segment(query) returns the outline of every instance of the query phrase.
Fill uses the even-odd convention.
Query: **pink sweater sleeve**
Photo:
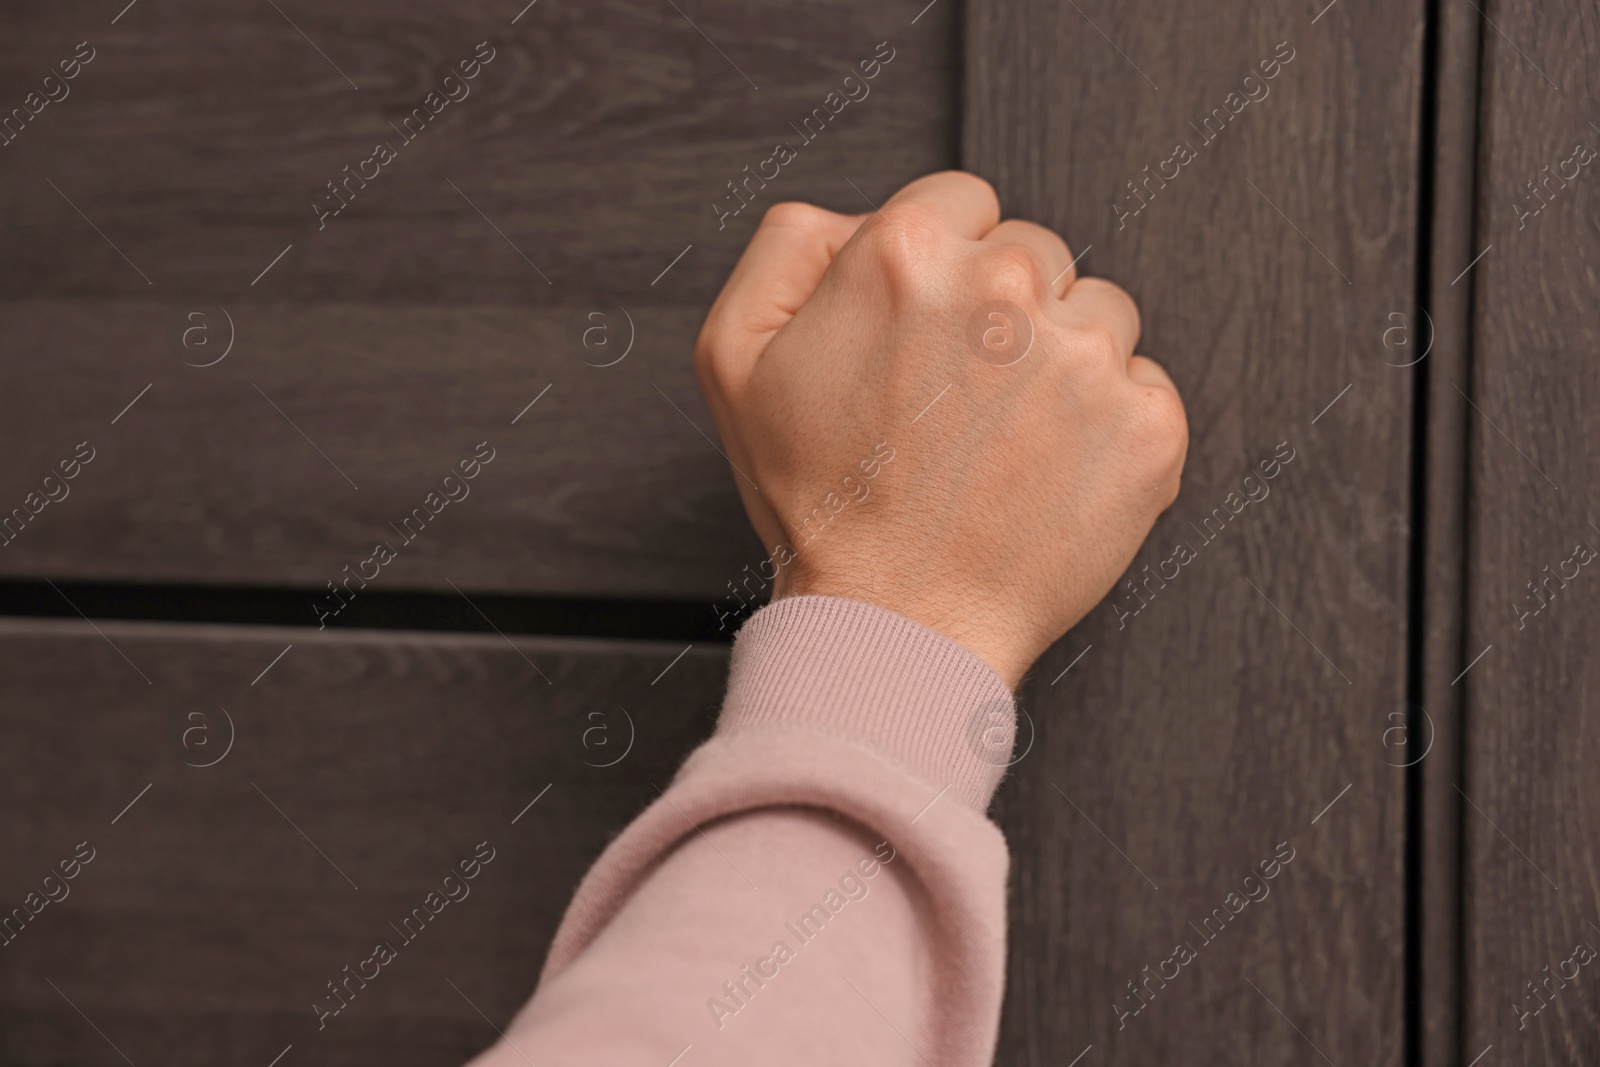
[[[978,656],[941,634],[892,612],[839,598],[795,596],[761,609],[741,628],[733,652],[728,690],[715,735],[688,758],[669,788],[611,843],[582,881],[552,944],[536,994],[474,1067],[622,1064],[650,1067],[763,1064],[988,1065],[994,1052],[1004,978],[1006,845],[984,813],[1009,757],[1015,710],[1010,690]]]

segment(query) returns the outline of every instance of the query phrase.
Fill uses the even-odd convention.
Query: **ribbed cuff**
[[[904,616],[868,604],[837,597],[799,596],[781,599],[757,611],[739,631],[733,651],[727,695],[718,724],[718,734],[772,726],[810,727],[859,740],[929,779],[981,812],[986,809],[1010,761],[1016,721],[1013,693],[987,663],[960,643]]]

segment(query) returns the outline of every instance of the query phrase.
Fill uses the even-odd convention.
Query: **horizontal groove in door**
[[[520,596],[471,591],[465,593],[359,591],[335,614],[323,619],[317,608],[330,612],[341,603],[328,590],[55,581],[0,581],[0,615],[39,618],[79,618],[290,626],[335,629],[360,629],[482,632],[569,637],[728,642],[744,615],[731,613],[729,605],[682,600]]]

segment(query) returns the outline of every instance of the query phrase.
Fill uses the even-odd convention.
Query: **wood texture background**
[[[1520,218],[1540,205],[1525,183],[1540,183],[1582,143],[1600,151],[1600,78],[1595,65],[1600,16],[1592,2],[1508,0],[1489,10],[1498,31],[1485,29],[1476,253],[1490,247],[1473,271],[1475,322],[1470,448],[1469,607],[1463,665],[1483,653],[1464,679],[1468,731],[1462,821],[1467,878],[1464,904],[1465,1008],[1462,1063],[1492,1045],[1484,1064],[1590,1064],[1600,1061],[1600,959],[1580,968],[1576,980],[1535,994],[1527,985],[1558,969],[1580,943],[1600,952],[1600,729],[1595,714],[1600,693],[1594,625],[1600,594],[1591,563],[1541,607],[1527,585],[1554,573],[1580,542],[1600,551],[1595,480],[1600,467],[1594,412],[1600,393],[1596,310],[1600,255],[1600,160],[1587,164],[1569,184],[1552,181],[1538,214]]]
[[[695,26],[665,3],[623,0],[563,7],[497,2],[248,6],[145,0],[119,18],[85,1],[10,12],[0,42],[0,98],[11,108],[85,38],[98,55],[0,156],[0,328],[9,357],[0,368],[0,510],[8,511],[83,439],[101,456],[69,497],[0,554],[0,574],[320,586],[362,556],[485,438],[500,456],[460,508],[450,508],[384,580],[416,588],[474,587],[526,592],[714,599],[762,551],[746,524],[724,460],[697,429],[713,432],[688,362],[698,324],[766,205],[786,197],[863,211],[851,182],[877,200],[912,177],[956,163],[958,58],[951,4],[935,6],[913,26],[914,10],[830,0],[801,8],[710,0],[685,7]],[[465,100],[451,104],[321,232],[309,204],[397,122],[485,39],[497,50]],[[711,206],[748,163],[752,167],[885,39],[897,50],[864,99],[850,106],[721,232]],[[608,298],[630,313],[637,341],[621,364],[586,366],[568,334],[572,314]],[[233,317],[234,350],[204,370],[180,362],[166,339],[187,308],[218,303]],[[286,14],[360,87],[355,90],[284,18]],[[65,200],[65,196],[138,266],[133,269]],[[110,421],[149,383],[152,390],[113,427]],[[550,391],[515,427],[510,423],[548,384]]]
[[[146,0],[120,15],[83,2],[9,13],[0,40],[0,97],[11,107],[84,38],[98,55],[0,157],[0,328],[8,357],[0,365],[0,512],[10,510],[85,439],[97,457],[0,555],[0,576],[318,588],[363,557],[482,439],[497,448],[496,461],[385,571],[380,589],[713,600],[758,552],[690,372],[689,347],[702,316],[767,203],[804,198],[853,212],[916,175],[956,163],[959,53],[951,4],[925,13],[880,5],[679,4],[619,2],[575,6],[502,4],[279,4],[316,46],[271,7]],[[697,648],[652,685],[682,646],[486,637],[100,623],[138,670],[80,621],[0,623],[0,681],[6,700],[0,797],[1,898],[12,907],[82,839],[99,857],[7,950],[0,976],[0,1059],[8,1063],[96,1062],[116,1057],[74,1004],[137,1062],[268,1062],[291,1042],[317,1062],[462,1063],[525,1001],[578,876],[707,732],[722,692],[726,649]],[[500,857],[371,990],[319,1033],[311,1001],[485,837]],[[308,202],[485,38],[497,58],[326,230],[318,232]],[[886,39],[896,59],[743,214],[719,231],[710,205]],[[571,342],[571,317],[605,298],[628,309],[637,341],[621,364],[587,367]],[[184,365],[167,336],[187,309],[225,306],[237,340],[225,361],[206,369]],[[217,768],[184,767],[183,731],[219,705],[233,714],[241,740]],[[631,711],[640,737],[626,761],[603,770],[581,744],[599,712],[616,738],[618,706]],[[251,785],[259,785],[362,887],[355,891]],[[552,790],[515,827],[509,820],[548,783]],[[255,687],[249,682],[288,643],[296,645]],[[109,820],[148,783],[152,789],[113,827]]]
[[[217,5],[145,0],[122,12],[76,1],[7,12],[0,38],[0,115],[85,39],[98,55],[0,157],[0,515],[85,439],[97,458],[0,556],[0,576],[318,588],[361,558],[483,439],[497,459],[383,575],[381,588],[712,601],[759,554],[692,379],[687,355],[700,319],[767,203],[796,198],[857,212],[917,174],[960,163],[995,182],[1007,213],[1048,223],[1142,303],[1146,353],[1164,361],[1187,400],[1192,440],[1183,494],[1133,566],[1140,579],[1286,441],[1295,460],[1124,627],[1107,602],[1044,658],[1023,693],[1025,750],[997,801],[1014,853],[1011,968],[999,1063],[1404,1063],[1408,1017],[1425,1064],[1590,1064],[1600,1060],[1595,964],[1520,1029],[1512,1007],[1580,941],[1600,948],[1593,600],[1584,574],[1519,629],[1528,582],[1600,535],[1592,495],[1600,167],[1590,166],[1519,228],[1527,187],[1583,141],[1600,148],[1599,19],[1592,0],[1443,0],[1434,98],[1423,91],[1424,0],[1170,6],[1145,0],[770,4],[645,2],[490,4]],[[0,974],[0,1061],[119,1062],[64,994],[137,1062],[266,1062],[290,1042],[328,1062],[460,1063],[524,1000],[576,878],[708,729],[721,692],[726,650],[697,648],[651,685],[682,645],[183,625],[100,623],[128,659],[81,622],[0,620],[0,903],[10,909],[85,838],[98,858],[5,952]],[[499,849],[470,896],[322,1033],[309,1002],[481,839]],[[318,232],[309,202],[485,39],[497,58],[345,212]],[[751,209],[719,231],[710,204],[885,39],[897,58]],[[608,299],[628,309],[635,345],[617,366],[586,367],[574,343],[573,316]],[[169,338],[184,312],[218,303],[233,317],[234,349],[215,367],[185,366]],[[1213,944],[1193,929],[1282,841],[1296,856]],[[1209,145],[1194,127],[1283,41],[1296,57]],[[196,768],[183,731],[221,705],[234,717],[237,746],[216,768]],[[1121,226],[1112,205],[1182,140],[1197,156]],[[598,712],[613,737],[620,706],[634,716],[636,749],[609,770],[582,743]],[[1134,1016],[1130,988],[1182,941],[1199,953]],[[1408,920],[1422,959],[1413,1015],[1401,1001]],[[1414,464],[1422,471],[1423,552],[1409,558]],[[255,788],[271,796],[361,888],[355,891]],[[1433,748],[1415,772],[1415,722],[1425,703]],[[1419,216],[1426,208],[1431,269],[1419,269]]]
[[[1024,698],[1038,736],[1001,793],[1002,822],[1014,844],[1013,947],[1000,1063],[1064,1063],[1088,1049],[1084,1064],[1334,1063],[1401,1064],[1405,774],[1384,735],[1404,701],[1412,373],[1383,345],[1390,312],[1412,310],[1423,5],[1344,1],[1327,11],[1292,3],[1206,5],[1035,2],[971,5],[964,161],[998,186],[1006,211],[1056,226],[1083,257],[1079,271],[1119,282],[1142,303],[1145,352],[1166,364],[1186,400],[1192,440],[1181,496],[1134,562],[1135,578],[1189,541],[1200,555],[1120,629],[1116,610],[1104,603],[1039,664]],[[1285,440],[1297,458],[1208,546],[1192,529]],[[1206,147],[1193,127],[1283,41],[1296,56]],[[1284,840],[1297,857],[1210,945],[1195,929]],[[1120,228],[1111,204],[1182,140],[1199,155]],[[1136,1015],[1128,982],[1141,981],[1185,941],[1198,955]]]
[[[0,1059],[9,1064],[120,1062],[105,1038],[137,1064],[266,1063],[292,1043],[294,1063],[461,1063],[494,1040],[494,1030],[527,1000],[567,899],[606,841],[666,785],[685,752],[709,733],[723,689],[727,650],[695,648],[664,673],[682,646],[519,639],[513,648],[495,635],[313,635],[302,630],[102,623],[105,640],[82,622],[0,622],[0,745],[7,767],[0,779],[0,901],[7,915],[83,840],[96,850],[61,903],[47,905],[5,949],[0,974]],[[312,1001],[331,999],[325,984],[367,956],[442,878],[485,839],[497,852],[461,901],[449,905],[320,1033]],[[230,730],[219,706],[231,715],[236,741],[218,763]]]

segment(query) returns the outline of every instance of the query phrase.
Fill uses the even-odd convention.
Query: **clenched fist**
[[[873,213],[851,217],[792,202],[770,208],[713,307],[697,341],[694,366],[733,465],[746,510],[772,555],[776,596],[827,593],[867,601],[923,623],[970,647],[1014,687],[1040,653],[1087,613],[1121,576],[1158,516],[1175,498],[1187,446],[1187,422],[1174,384],[1157,364],[1136,354],[1140,316],[1130,296],[1110,282],[1076,276],[1067,244],[1032,222],[1000,219],[997,197],[986,181],[947,171],[913,181]]]

